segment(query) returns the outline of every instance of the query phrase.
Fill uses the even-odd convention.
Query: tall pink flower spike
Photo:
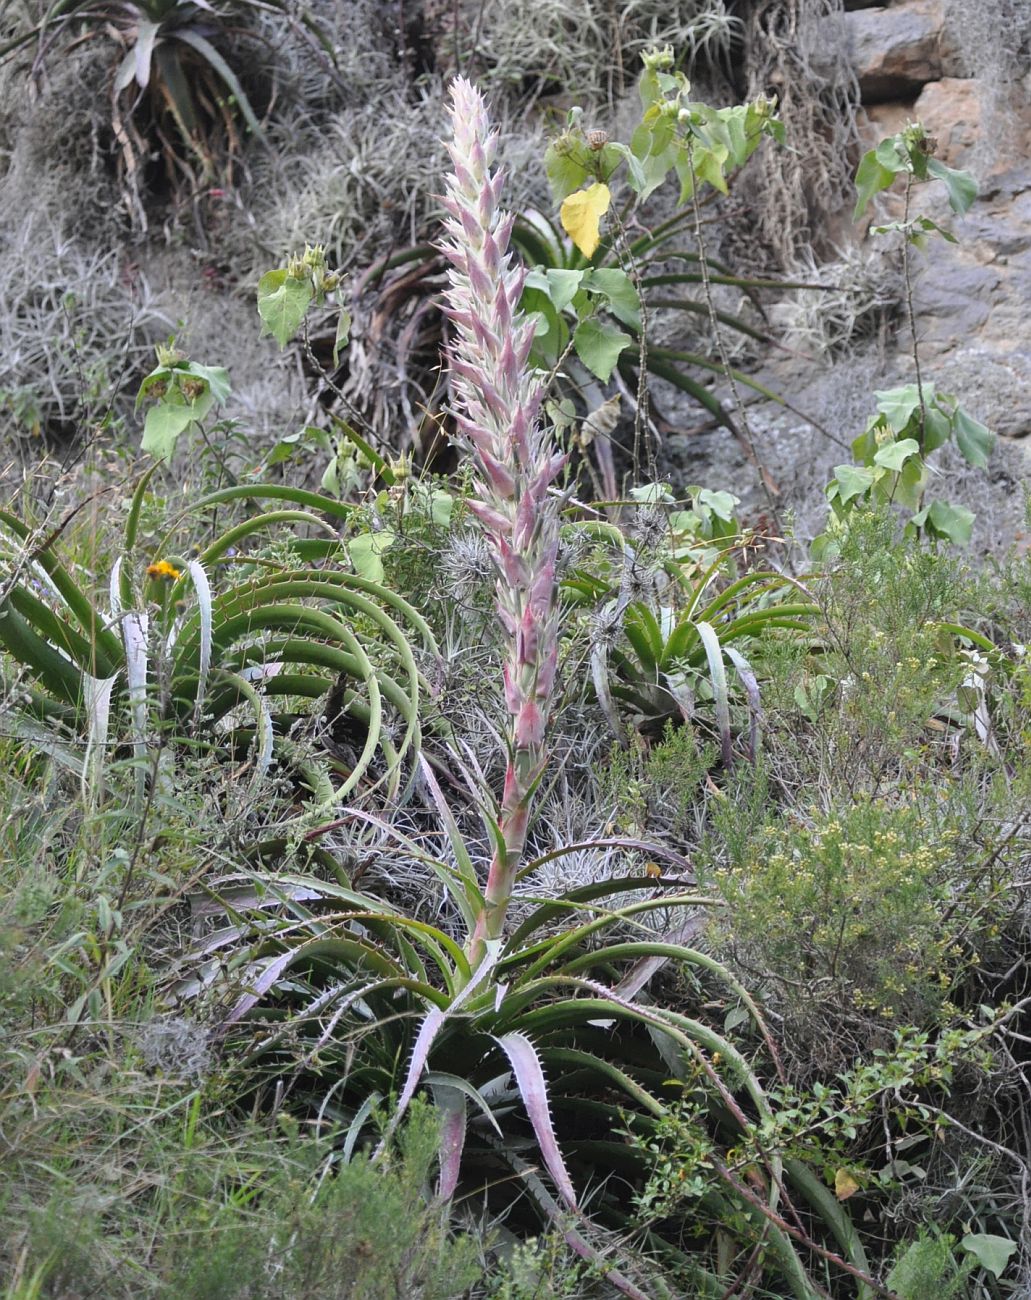
[[[472,964],[481,962],[488,942],[500,938],[524,847],[533,790],[546,761],[546,735],[557,664],[559,636],[556,566],[559,532],[558,504],[548,489],[566,463],[538,418],[544,390],[527,365],[535,328],[518,307],[526,272],[514,264],[508,251],[513,219],[499,208],[503,174],[492,170],[498,138],[490,129],[483,97],[466,79],[458,78],[451,87],[453,136],[449,149],[454,171],[447,178],[445,241],[440,248],[450,263],[447,313],[454,327],[449,363],[459,434],[471,450],[476,470],[476,498],[470,504],[491,543],[498,572],[497,610],[509,642],[504,670],[505,701],[510,715],[508,763],[499,822],[501,834],[488,874],[484,906],[469,943]]]

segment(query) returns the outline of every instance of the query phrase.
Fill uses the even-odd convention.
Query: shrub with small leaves
[[[854,1042],[898,1023],[932,1023],[950,1017],[949,998],[962,974],[979,959],[970,941],[971,917],[976,911],[981,926],[988,927],[994,900],[978,877],[975,897],[967,896],[967,869],[957,827],[916,802],[860,799],[829,814],[819,812],[763,826],[741,859],[714,872],[713,884],[728,906],[714,926],[717,942],[730,948],[740,966],[765,983],[797,1034],[824,1040],[824,1051],[847,1058]]]

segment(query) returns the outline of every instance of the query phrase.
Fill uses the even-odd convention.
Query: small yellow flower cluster
[[[175,580],[181,577],[181,572],[166,560],[161,560],[149,565],[146,570],[146,574],[149,578]]]

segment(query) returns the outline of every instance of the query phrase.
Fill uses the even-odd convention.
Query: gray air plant
[[[526,371],[535,328],[518,307],[526,272],[514,266],[508,248],[514,219],[498,207],[504,174],[491,171],[498,135],[490,133],[483,98],[468,81],[459,77],[452,86],[453,140],[449,147],[454,170],[448,177],[445,255],[450,263],[447,311],[454,328],[450,365],[459,431],[471,447],[476,469],[476,498],[469,505],[485,529],[498,571],[497,610],[509,642],[503,680],[510,723],[507,737],[509,756],[495,850],[469,953],[475,968],[487,945],[500,938],[524,847],[533,791],[546,761],[546,731],[557,663],[559,635],[556,572],[559,526],[557,502],[548,490],[566,462],[537,418],[545,388]]]

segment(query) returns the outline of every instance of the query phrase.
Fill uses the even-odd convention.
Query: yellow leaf
[[[845,1201],[860,1190],[860,1186],[851,1173],[844,1169],[838,1169],[835,1174],[834,1187],[836,1197],[840,1201]]]
[[[573,192],[563,201],[560,211],[560,217],[563,228],[572,239],[577,248],[588,258],[592,257],[600,241],[600,220],[610,207],[611,194],[608,185],[596,183],[586,189]]]

